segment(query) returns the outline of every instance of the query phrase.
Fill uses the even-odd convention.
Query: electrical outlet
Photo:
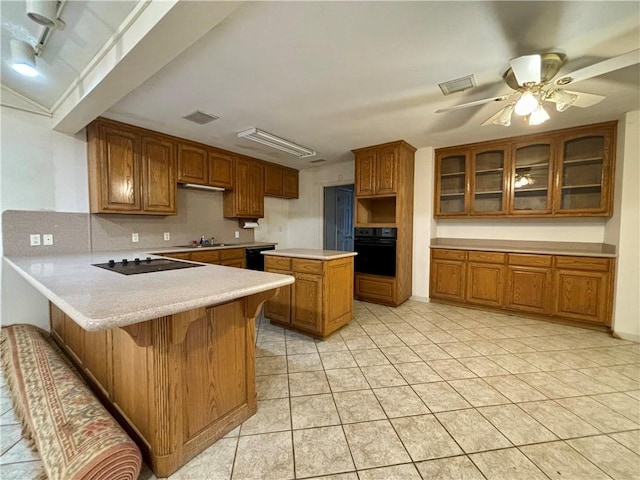
[[[53,234],[43,234],[42,238],[43,240],[43,245],[47,246],[55,244],[54,243]]]
[[[240,233],[239,231],[235,231],[235,235],[234,233],[236,239],[238,239],[240,237]]]
[[[41,244],[41,239],[40,234],[31,234],[30,237],[30,246],[40,246]]]
[[[164,232],[164,241],[169,241],[170,239],[170,232]]]
[[[139,234],[137,233],[132,233],[132,242],[135,243],[139,242]]]

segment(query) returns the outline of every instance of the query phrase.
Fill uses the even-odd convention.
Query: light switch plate
[[[238,239],[240,237],[240,233],[239,231],[235,231],[235,235],[234,233],[236,239]]]
[[[40,246],[41,244],[41,239],[40,234],[31,234],[30,237],[30,246]]]
[[[53,234],[43,234],[42,238],[43,240],[43,245],[48,246],[53,245],[54,243]]]
[[[170,232],[164,232],[164,241],[169,241],[170,239]]]
[[[132,242],[135,243],[139,242],[139,234],[137,233],[132,233]]]

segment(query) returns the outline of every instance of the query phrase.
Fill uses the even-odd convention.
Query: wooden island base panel
[[[280,288],[279,293],[265,304],[265,316],[274,324],[320,339],[325,339],[352,320],[353,308],[354,252],[308,249],[278,249],[262,252],[265,256],[265,271],[275,273],[290,275],[295,277],[295,283]]]
[[[255,414],[257,407],[255,383],[255,318],[264,302],[276,294],[277,288],[210,307],[199,308],[119,328],[99,331],[86,331],[51,302],[50,308],[52,336],[70,357],[112,413],[136,440],[146,460],[157,477],[167,477],[227,433]]]

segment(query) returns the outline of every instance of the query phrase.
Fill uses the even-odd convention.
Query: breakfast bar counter
[[[125,275],[92,265],[122,258],[161,259],[143,252],[94,253],[85,254],[4,258],[7,263],[50,300],[50,316],[52,336],[91,384],[98,395],[138,444],[145,458],[157,477],[166,477],[255,413],[257,408],[255,384],[255,318],[264,302],[275,295],[279,288],[288,288],[294,280],[291,276],[213,265],[194,264],[198,267],[139,274]]]

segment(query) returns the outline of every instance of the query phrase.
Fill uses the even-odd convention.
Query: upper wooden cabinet
[[[262,162],[245,157],[237,157],[235,160],[235,187],[234,191],[225,191],[223,201],[224,218],[248,218],[252,219],[264,217],[264,166]]]
[[[206,147],[198,144],[184,142],[178,144],[178,182],[191,183],[228,189],[234,188],[233,175],[233,159],[232,155],[216,149]]]
[[[612,212],[616,127],[617,121],[507,139],[436,150],[435,181],[435,218],[498,216],[538,217],[547,216],[610,216]]]
[[[112,213],[176,215],[176,150],[175,143],[160,136],[156,136],[147,131],[107,120],[100,119],[87,126],[90,209],[92,213]]]
[[[373,195],[391,195],[397,193],[398,171],[398,165],[399,145],[384,145],[376,148],[353,151],[356,155],[355,161],[356,181],[356,195],[360,196]]]
[[[265,163],[265,176],[264,191],[266,196],[270,196],[284,198],[299,198],[298,187],[298,172],[297,170],[270,163]]]

